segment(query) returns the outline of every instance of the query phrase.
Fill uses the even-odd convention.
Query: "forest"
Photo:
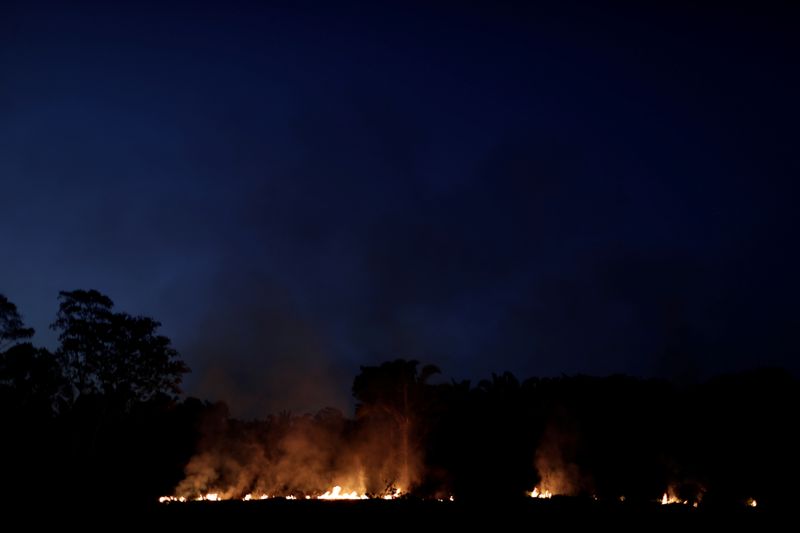
[[[0,294],[0,415],[4,429],[0,450],[4,480],[0,487],[3,502],[57,495],[67,501],[124,502],[128,505],[155,506],[160,497],[239,499],[248,497],[315,498],[338,486],[368,498],[400,497],[408,500],[515,501],[529,498],[533,489],[558,496],[631,503],[657,501],[664,497],[704,509],[727,509],[757,500],[759,509],[786,509],[797,497],[800,439],[796,428],[800,398],[797,378],[782,369],[760,368],[689,384],[621,375],[598,377],[582,375],[520,379],[505,371],[476,382],[447,380],[439,368],[403,358],[361,368],[351,384],[356,408],[352,415],[329,407],[314,413],[277,412],[257,421],[233,418],[223,399],[208,400],[181,396],[181,377],[190,370],[154,319],[116,311],[112,299],[94,290],[61,292],[52,328],[58,333],[58,347],[52,351],[32,344],[33,334],[15,304]]]

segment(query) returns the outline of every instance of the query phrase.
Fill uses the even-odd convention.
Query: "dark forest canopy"
[[[232,418],[225,404],[178,397],[180,378],[188,369],[154,320],[115,311],[111,299],[96,291],[60,292],[55,327],[61,343],[54,353],[30,344],[32,333],[13,304],[0,295],[0,422],[6,430],[0,445],[5,497],[35,493],[45,486],[72,486],[77,494],[102,492],[94,497],[149,503],[168,493],[196,497],[213,490],[235,499],[255,490],[276,495],[317,495],[337,484],[350,484],[375,497],[399,488],[410,498],[521,499],[535,487],[547,486],[557,494],[606,500],[653,501],[669,488],[681,498],[710,508],[741,504],[748,498],[757,498],[762,508],[778,508],[796,500],[800,442],[796,428],[800,387],[795,376],[775,368],[717,377],[701,384],[681,385],[664,380],[623,376],[593,377],[580,375],[520,380],[508,372],[477,382],[430,382],[439,369],[400,359],[362,368],[351,388],[358,407],[352,417],[330,407],[313,414],[277,413],[259,421]]]

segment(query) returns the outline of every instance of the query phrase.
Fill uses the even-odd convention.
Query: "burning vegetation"
[[[366,370],[354,385],[354,392],[361,401],[355,419],[349,419],[336,409],[325,409],[312,416],[293,416],[285,413],[257,422],[239,422],[230,419],[222,406],[205,420],[199,453],[192,457],[185,469],[186,477],[177,487],[174,497],[162,498],[164,502],[207,500],[286,498],[332,500],[395,499],[405,493],[408,487],[418,486],[421,478],[422,446],[425,431],[417,414],[426,386],[424,381],[437,370],[431,367],[418,372],[416,363],[399,362]]]
[[[172,496],[162,497],[161,502],[288,499],[325,501],[412,498],[444,501],[469,500],[479,493],[476,485],[497,487],[494,497],[512,499],[525,495],[536,500],[567,496],[614,502],[654,502],[699,508],[708,489],[696,481],[666,482],[677,475],[690,479],[693,472],[674,467],[682,457],[699,456],[691,443],[673,439],[654,417],[627,424],[628,417],[607,417],[624,397],[636,414],[640,406],[665,404],[674,395],[665,382],[643,382],[629,378],[533,380],[520,384],[508,373],[470,388],[469,383],[434,385],[427,383],[435,368],[418,371],[416,362],[397,361],[363,369],[354,382],[354,395],[359,402],[354,419],[330,408],[312,415],[294,416],[284,412],[261,421],[244,422],[230,418],[223,404],[206,407],[198,452],[187,462],[185,475]],[[569,395],[576,389],[594,400],[587,404]],[[527,409],[522,397],[532,398],[537,409]],[[755,508],[755,500],[741,497],[739,502]]]
[[[54,354],[27,341],[34,332],[24,326],[13,305],[0,299],[0,415],[5,431],[0,443],[4,480],[0,495],[5,502],[53,486],[71,486],[65,501],[107,486],[94,500],[151,502],[172,502],[285,499],[334,501],[348,499],[426,499],[435,501],[538,500],[567,496],[611,502],[658,502],[666,505],[770,509],[790,506],[796,500],[800,438],[791,423],[800,408],[798,380],[784,371],[764,370],[722,377],[691,387],[621,376],[533,378],[521,382],[508,372],[480,382],[430,382],[439,369],[403,359],[365,368],[355,377],[352,390],[357,406],[353,418],[331,408],[304,415],[283,413],[245,422],[230,416],[225,404],[177,398],[178,386],[187,369],[154,320],[115,311],[112,300],[95,291],[63,292],[55,326],[60,345]]]

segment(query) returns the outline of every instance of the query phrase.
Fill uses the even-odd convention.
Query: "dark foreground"
[[[299,501],[274,500],[251,502],[236,501],[173,503],[131,508],[123,505],[88,507],[81,510],[73,508],[61,515],[85,523],[89,517],[95,523],[117,529],[121,526],[140,526],[160,531],[235,530],[267,530],[288,527],[295,532],[313,528],[328,532],[365,528],[377,531],[402,529],[409,530],[471,531],[477,528],[492,531],[509,531],[540,530],[544,527],[566,528],[589,527],[589,531],[621,528],[644,531],[667,528],[709,529],[715,531],[722,527],[749,528],[759,531],[775,529],[782,521],[779,517],[759,509],[739,508],[710,510],[694,509],[682,505],[631,504],[564,498],[548,500],[528,500],[509,503],[495,502],[449,502],[402,500],[394,501]]]

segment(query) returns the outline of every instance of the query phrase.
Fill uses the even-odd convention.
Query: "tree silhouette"
[[[78,290],[59,293],[60,305],[56,320],[51,327],[59,332],[60,345],[57,354],[76,396],[101,395],[117,399],[129,406],[132,402],[149,400],[161,394],[174,395],[180,392],[179,386],[183,375],[189,371],[168,338],[157,333],[160,323],[150,318],[114,312],[112,299],[95,290]]]
[[[65,383],[61,369],[54,355],[46,349],[34,347],[31,343],[18,343],[0,354],[0,384],[6,388],[5,399],[16,409],[38,415],[49,416],[59,410],[65,397]]]
[[[28,340],[34,335],[34,329],[26,327],[16,306],[0,293],[0,385],[3,389],[3,395],[6,407],[15,409],[20,412],[41,414],[48,416],[56,409],[56,404],[63,392],[63,379],[61,370],[54,356],[48,350],[34,347]]]
[[[25,326],[15,304],[9,301],[5,295],[0,294],[0,352],[5,350],[15,343],[30,338],[34,335],[34,329],[25,327]]]
[[[652,505],[666,489],[710,509],[740,508],[748,498],[757,498],[759,509],[789,508],[796,501],[800,443],[795,417],[800,407],[800,383],[790,372],[766,369],[725,376],[689,386],[625,376],[536,378],[521,381],[508,372],[477,382],[427,383],[439,368],[401,359],[362,368],[351,386],[357,403],[355,420],[332,408],[313,415],[293,416],[287,410],[263,420],[236,420],[223,402],[174,401],[182,375],[188,370],[155,320],[114,311],[112,299],[96,291],[60,292],[60,306],[53,328],[58,331],[60,344],[56,353],[31,345],[32,328],[26,327],[15,305],[0,294],[0,469],[3,473],[0,502],[39,492],[45,487],[69,483],[71,490],[59,496],[72,505],[92,492],[93,500],[151,503],[186,478],[195,491],[207,489],[209,479],[223,488],[235,485],[242,495],[252,488],[309,494],[330,488],[331,483],[363,476],[364,491],[376,497],[393,486],[420,498],[452,496],[471,505],[492,500],[530,502],[525,494],[538,484],[560,495],[596,496],[601,506],[625,496],[626,505]]]
[[[418,362],[399,359],[394,361],[384,363],[377,367],[361,367],[361,372],[354,380],[352,389],[353,395],[359,403],[356,408],[357,417],[388,416],[397,424],[401,439],[401,465],[400,483],[406,490],[410,486],[412,478],[411,467],[411,439],[414,421],[422,407],[425,385],[430,377],[440,372],[439,368],[434,365],[426,365],[418,372]]]
[[[0,490],[0,499],[6,501],[17,491],[28,493],[36,488],[38,483],[54,471],[58,456],[51,443],[57,442],[56,421],[63,392],[63,379],[60,367],[54,356],[48,350],[35,347],[28,341],[35,331],[25,326],[16,306],[4,296],[0,294],[0,423],[4,429],[0,442],[0,456],[3,460],[0,469],[3,473],[3,486]]]

